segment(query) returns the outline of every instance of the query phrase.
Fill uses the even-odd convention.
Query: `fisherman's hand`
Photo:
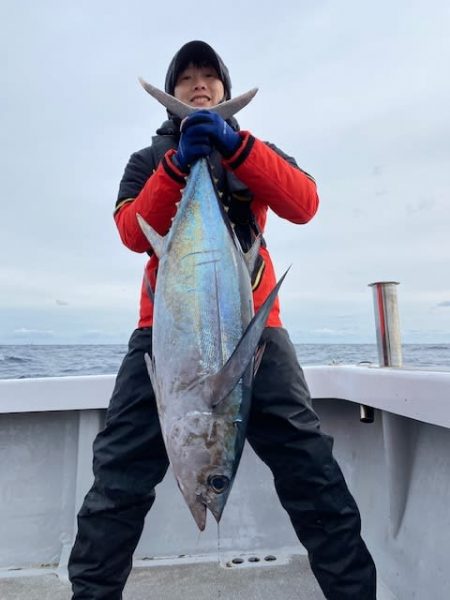
[[[189,116],[187,121],[190,127],[194,127],[208,136],[212,145],[221,153],[223,157],[228,158],[232,156],[236,151],[241,143],[241,139],[238,133],[218,114],[207,110],[199,110]]]
[[[212,151],[212,147],[209,135],[204,131],[202,126],[191,120],[195,113],[188,117],[182,122],[181,129],[181,135],[177,151],[173,157],[176,164],[183,172],[188,172],[190,168],[198,159],[208,156]]]

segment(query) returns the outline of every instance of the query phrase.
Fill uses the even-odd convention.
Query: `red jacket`
[[[233,170],[235,175],[249,188],[253,195],[251,208],[261,232],[264,231],[268,208],[272,209],[278,216],[298,224],[307,223],[316,213],[319,201],[314,180],[306,173],[290,164],[266,144],[252,136],[249,132],[241,131],[242,143],[237,152],[230,158],[223,161],[224,168]],[[149,250],[149,244],[137,222],[136,213],[140,213],[147,222],[160,234],[164,235],[168,232],[185,184],[185,174],[178,170],[171,159],[176,150],[169,150],[136,198],[125,199],[117,205],[114,217],[123,243],[131,250],[142,253]],[[262,247],[259,252],[263,260],[263,266],[253,286],[254,292],[254,307],[256,312],[274,287],[276,280],[274,269],[267,248]],[[153,305],[148,293],[144,277],[141,291],[140,312],[138,327],[147,327],[153,324]],[[145,267],[145,274],[153,290],[155,285],[158,260],[153,254]],[[274,327],[281,326],[279,303],[277,299],[268,318],[267,326]]]

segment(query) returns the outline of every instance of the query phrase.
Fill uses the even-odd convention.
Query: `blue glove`
[[[177,151],[173,156],[174,163],[184,172],[189,172],[190,168],[194,162],[201,158],[208,156],[212,151],[212,146],[208,134],[203,130],[202,126],[191,122],[192,117],[196,114],[192,114],[182,122],[181,131],[181,135]]]
[[[240,145],[241,139],[238,133],[220,116],[216,113],[206,110],[199,110],[189,116],[185,123],[183,130],[193,128],[200,133],[201,132],[209,137],[211,144],[221,153],[223,157],[227,158],[233,155]]]

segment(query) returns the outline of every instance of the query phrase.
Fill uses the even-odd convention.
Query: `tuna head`
[[[207,509],[214,515],[215,519],[219,522],[231,488],[239,459],[236,443],[236,433],[241,421],[238,417],[233,421],[227,416],[208,411],[194,411],[184,415],[173,423],[166,435],[167,448],[171,464],[179,487],[200,530],[205,529]]]

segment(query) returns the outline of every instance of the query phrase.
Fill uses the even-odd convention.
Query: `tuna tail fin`
[[[199,109],[184,103],[172,96],[150,84],[141,78],[138,79],[144,89],[167,109],[172,113],[182,119]],[[258,87],[253,89],[239,96],[226,101],[208,109],[219,114],[224,120],[228,119],[248,104],[257,93]]]
[[[212,407],[214,408],[227,397],[236,386],[246,370],[250,362],[254,356],[271,309],[276,298],[280,287],[289,269],[282,276],[261,307],[250,322],[232,354],[220,371],[213,375],[206,377],[202,383],[210,388],[209,392],[209,396],[212,400]]]
[[[160,258],[164,252],[165,244],[165,238],[155,231],[145,220],[139,213],[136,213],[136,217],[138,221],[140,227],[143,233],[150,244],[156,256]]]

